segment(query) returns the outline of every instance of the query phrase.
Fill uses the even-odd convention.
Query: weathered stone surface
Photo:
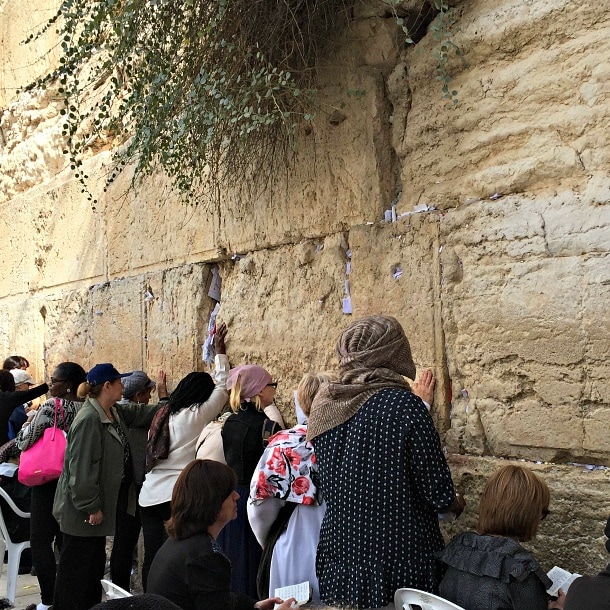
[[[607,12],[599,3],[591,1],[574,4],[561,0],[534,2],[481,0],[461,4],[451,40],[464,51],[468,67],[455,57],[446,65],[460,104],[455,108],[440,96],[440,84],[431,76],[435,74],[434,38],[428,35],[415,49],[407,49],[404,60],[408,67],[409,105],[402,103],[404,87],[389,90],[395,108],[393,141],[402,163],[403,195],[402,204],[407,209],[415,203],[432,203],[445,207],[476,197],[555,188],[561,184],[583,185],[591,174],[607,172],[609,161],[606,133],[610,119],[610,72],[604,59],[610,50],[610,23]]]
[[[0,204],[21,193],[25,192],[52,177],[66,166],[66,159],[62,152],[65,145],[65,139],[62,135],[62,122],[59,112],[60,102],[54,98],[52,92],[47,90],[24,93],[3,112],[0,119],[0,129],[2,136],[0,143],[0,164],[2,168],[0,175]]]
[[[135,194],[128,191],[128,173],[102,193],[110,154],[95,147],[85,165],[97,203],[95,211],[65,166],[58,102],[50,92],[4,97],[0,145],[0,201],[6,222],[0,247],[0,345],[5,353],[22,353],[32,360],[33,376],[40,379],[66,357],[89,365],[109,359],[122,369],[167,370],[172,388],[189,370],[202,370],[201,347],[213,302],[207,295],[211,263],[218,263],[224,281],[219,319],[229,323],[228,349],[232,362],[261,362],[280,382],[277,401],[290,422],[292,390],[305,370],[335,369],[334,343],[341,329],[357,316],[381,312],[399,317],[408,331],[418,368],[432,367],[438,379],[433,415],[450,452],[453,471],[470,496],[477,499],[485,478],[500,462],[489,455],[557,462],[532,466],[550,482],[557,516],[545,523],[534,546],[545,568],[555,564],[591,573],[606,562],[600,543],[603,519],[609,514],[606,471],[587,472],[561,465],[574,460],[610,464],[607,429],[610,418],[609,360],[610,212],[610,115],[610,19],[603,3],[556,0],[454,2],[456,22],[451,39],[465,52],[468,66],[451,57],[448,66],[459,105],[443,99],[435,73],[435,37],[430,33],[414,48],[405,48],[387,3],[358,4],[356,15],[319,71],[321,109],[300,143],[292,171],[279,169],[271,187],[248,194],[249,180],[195,207],[185,207],[166,191],[166,179],[156,174]],[[0,20],[5,61],[0,68],[0,83],[12,87],[15,68],[32,62],[28,50],[19,64],[16,41],[23,37],[6,2]],[[434,204],[436,209],[385,224],[381,219],[394,200],[399,214],[418,204]],[[351,253],[352,317],[342,314],[348,249]],[[474,525],[471,507],[463,520],[447,530]],[[400,12],[418,11],[422,2],[401,2]],[[41,70],[39,65],[27,70],[27,81]]]
[[[11,261],[16,265],[11,273],[1,273],[0,278],[0,292],[4,294],[27,294],[32,291],[51,289],[59,286],[84,285],[103,278],[106,272],[106,242],[103,217],[93,213],[90,205],[81,199],[81,186],[74,180],[61,181],[57,179],[48,191],[40,187],[14,198],[2,207],[8,221],[0,245],[0,258],[4,261]]]
[[[607,357],[609,321],[606,304],[610,295],[607,279],[608,256],[603,244],[610,243],[610,208],[565,193],[551,199],[530,201],[515,197],[503,199],[493,204],[477,203],[450,211],[441,222],[445,338],[451,355],[449,368],[458,400],[454,401],[452,445],[460,437],[467,447],[477,446],[479,452],[549,460],[592,455],[591,432],[585,441],[585,427],[591,427],[589,410],[598,415],[608,409],[607,393],[600,378],[600,362]],[[605,441],[595,447],[595,457],[609,460],[610,446]],[[473,418],[481,424],[474,434],[483,438],[468,440],[467,421]]]
[[[58,63],[60,49],[56,28],[52,26],[41,36],[29,44],[21,44],[27,37],[40,31],[49,19],[55,14],[61,3],[57,0],[25,0],[21,3],[4,0],[0,4],[0,39],[2,46],[2,67],[0,71],[0,108],[5,108],[10,100],[14,97],[15,91],[31,83],[42,74],[56,67]]]
[[[294,414],[291,407],[292,391],[305,371],[334,370],[334,343],[340,329],[349,323],[349,316],[342,315],[341,300],[344,294],[347,243],[343,234],[337,233],[318,240],[303,243],[293,248],[288,246],[252,253],[235,263],[227,262],[221,265],[223,278],[222,301],[219,317],[228,324],[230,331],[227,344],[232,364],[253,363],[263,365],[279,382],[277,400],[287,418],[294,420]]]

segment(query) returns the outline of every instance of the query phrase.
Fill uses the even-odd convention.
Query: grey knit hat
[[[123,397],[127,399],[131,399],[138,393],[150,388],[155,387],[155,383],[149,378],[145,372],[138,370],[132,372],[129,376],[123,378]]]

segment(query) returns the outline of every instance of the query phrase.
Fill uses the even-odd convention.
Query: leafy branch
[[[161,168],[172,180],[172,184],[185,199],[197,203],[197,196],[213,189],[217,193],[220,184],[241,185],[251,179],[265,186],[272,179],[279,163],[288,163],[301,130],[307,131],[318,110],[315,83],[315,68],[323,53],[328,52],[334,29],[351,17],[352,0],[113,0],[63,0],[56,14],[34,38],[54,26],[61,36],[62,55],[58,69],[29,85],[33,87],[56,87],[63,98],[63,134],[71,167],[93,206],[96,202],[87,185],[88,176],[83,171],[83,158],[102,147],[113,148],[113,166],[106,179],[106,188],[129,163],[135,166],[132,185]],[[454,97],[457,92],[449,92],[446,65],[449,52],[461,53],[451,40],[451,20],[445,0],[421,0],[426,19],[415,18],[427,26],[437,12],[438,17],[431,27],[439,43],[437,77],[443,81],[443,92]],[[407,41],[411,42],[411,23],[395,12],[399,26],[404,30]],[[396,12],[401,0],[388,0]],[[364,93],[355,89],[351,94],[358,97]]]
[[[459,46],[457,46],[453,40],[455,21],[453,14],[445,0],[434,0],[435,7],[439,12],[437,18],[430,26],[434,39],[439,44],[435,52],[435,56],[437,61],[436,72],[436,79],[442,83],[442,91],[445,98],[452,100],[454,105],[458,103],[457,90],[450,90],[449,85],[452,79],[447,69],[447,64],[452,53],[461,59],[463,64],[466,65],[465,59]]]
[[[45,29],[58,24],[63,52],[58,69],[33,83],[30,87],[46,87],[58,82],[64,100],[63,125],[71,166],[93,204],[81,167],[85,151],[108,142],[123,144],[114,150],[114,168],[108,178],[109,184],[128,163],[135,162],[134,181],[161,168],[171,177],[177,190],[187,196],[220,181],[238,182],[245,174],[269,176],[274,162],[288,157],[300,127],[315,116],[314,68],[318,57],[339,19],[343,18],[344,0],[282,0],[278,2],[235,0],[64,0],[55,16],[46,24]]]

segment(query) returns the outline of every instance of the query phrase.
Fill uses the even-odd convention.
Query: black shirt
[[[582,576],[572,583],[566,595],[564,610],[610,610],[610,563],[605,569],[595,577]]]
[[[47,393],[49,389],[48,385],[45,383],[28,390],[8,392],[4,391],[0,391],[0,446],[9,441],[8,434],[8,421],[15,407],[34,399]]]
[[[184,610],[253,610],[256,600],[230,592],[231,564],[212,538],[207,534],[199,534],[183,540],[167,539],[155,556],[149,572],[147,584],[147,593],[159,594],[175,603]]]

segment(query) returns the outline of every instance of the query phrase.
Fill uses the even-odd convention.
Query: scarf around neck
[[[412,358],[409,342],[400,323],[395,318],[388,316],[370,316],[356,321],[346,328],[339,337],[336,348],[339,359],[340,381],[322,385],[313,401],[309,418],[307,439],[310,441],[320,435],[342,424],[355,415],[365,402],[377,392],[385,388],[411,389],[404,376],[415,379],[416,368]]]

